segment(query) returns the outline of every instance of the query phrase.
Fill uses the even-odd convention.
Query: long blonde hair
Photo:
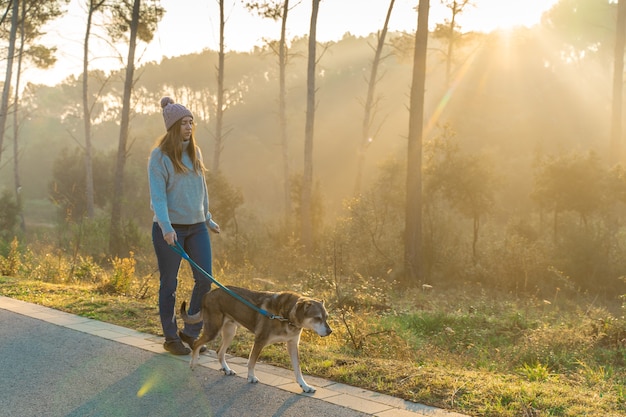
[[[173,124],[164,136],[159,139],[157,145],[165,155],[167,155],[173,163],[176,173],[184,173],[188,171],[188,168],[182,162],[182,148],[183,137],[181,133],[181,119]],[[202,161],[201,157],[198,153],[196,147],[195,134],[195,125],[194,127],[186,150],[192,162],[194,170],[197,174],[203,173],[206,169]]]

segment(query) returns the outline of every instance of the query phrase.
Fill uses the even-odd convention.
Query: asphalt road
[[[320,387],[320,381],[308,377],[309,384],[319,387],[317,393],[310,395],[296,392],[297,384],[291,391],[264,383],[250,384],[242,377],[228,377],[218,370],[199,365],[193,372],[188,367],[188,358],[175,357],[159,350],[160,340],[153,341],[144,348],[112,340],[109,335],[115,333],[116,328],[98,327],[91,333],[79,330],[100,322],[58,312],[60,317],[52,310],[37,306],[37,314],[32,315],[16,312],[15,305],[34,306],[0,296],[0,417],[18,417],[151,416],[280,417],[358,417],[375,415],[384,417],[425,416],[460,416],[439,409],[418,405],[406,408],[401,400],[398,407],[391,406],[348,395],[351,387],[345,386],[333,394],[330,388]],[[293,380],[293,374],[290,370],[281,376]],[[238,373],[245,375],[245,367]]]

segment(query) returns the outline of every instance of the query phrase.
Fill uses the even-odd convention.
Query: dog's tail
[[[181,317],[185,323],[192,324],[198,323],[202,322],[202,312],[200,311],[197,313],[193,315],[188,315],[186,307],[186,303],[187,302],[183,301],[179,312]]]

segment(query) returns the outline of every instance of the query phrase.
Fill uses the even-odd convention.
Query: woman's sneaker
[[[176,339],[174,340],[166,340],[163,345],[165,350],[175,355],[188,355],[191,351],[189,348],[185,347],[180,339]]]

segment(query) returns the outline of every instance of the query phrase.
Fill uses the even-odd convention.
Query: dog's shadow
[[[101,417],[140,416],[209,416],[214,417],[269,416],[304,415],[295,411],[302,408],[297,405],[308,398],[260,384],[248,384],[245,379],[228,377],[217,371],[202,367],[190,372],[187,361],[164,354],[150,358],[134,370],[89,398],[67,415],[73,417],[97,416]]]

